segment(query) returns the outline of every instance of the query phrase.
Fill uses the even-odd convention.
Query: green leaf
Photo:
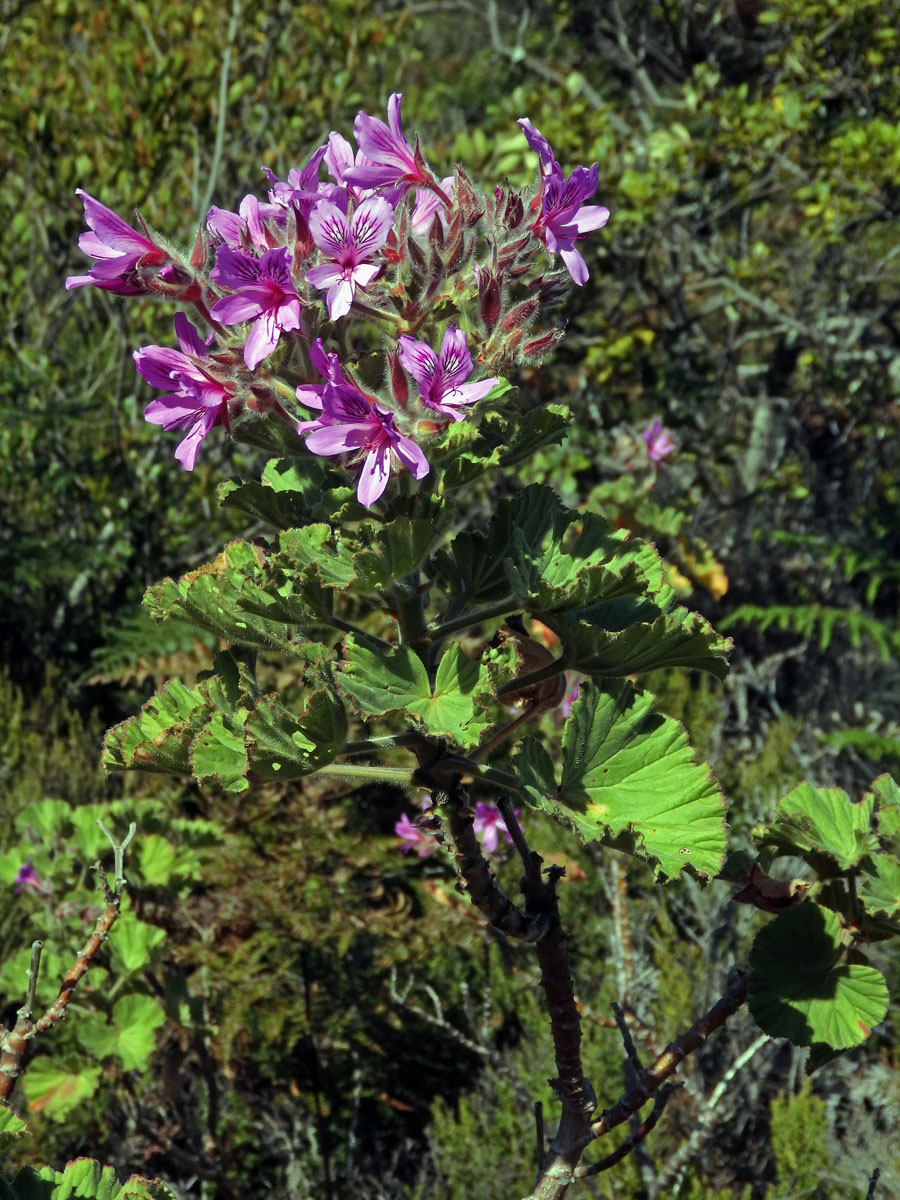
[[[562,405],[549,404],[534,409],[523,416],[517,417],[512,427],[513,433],[500,453],[500,466],[507,468],[514,466],[526,460],[542,448],[562,441],[567,434],[570,422],[570,410]]]
[[[124,996],[115,1003],[112,1016],[112,1025],[106,1026],[109,1035],[107,1047],[100,1056],[112,1054],[117,1056],[125,1070],[145,1070],[155,1047],[154,1031],[165,1023],[165,1014],[159,1004],[149,996],[138,993],[133,993]],[[79,1033],[79,1038],[85,1049],[92,1049],[89,1041]]]
[[[29,1132],[26,1122],[5,1102],[0,1102],[0,1138],[7,1136],[17,1138]]]
[[[331,684],[321,690],[305,694],[303,711],[296,715],[288,711],[275,695],[263,697],[247,720],[246,733],[248,739],[250,767],[262,780],[293,779],[312,773],[333,760],[346,741],[348,726],[346,709]]]
[[[345,642],[344,659],[339,678],[340,689],[353,700],[364,716],[378,716],[399,710],[420,722],[426,732],[434,736],[445,737],[465,748],[476,745],[488,722],[481,710],[491,697],[488,668],[467,658],[456,643],[448,647],[439,664],[432,694],[425,668],[415,652],[404,646],[387,648],[349,636]]]
[[[650,588],[663,594],[655,603],[651,616],[659,614],[661,604],[669,604],[673,594],[669,588],[663,589],[663,575],[661,561],[655,549],[637,540],[628,541],[625,530],[614,530],[597,514],[587,514],[580,522],[581,527],[570,537],[576,514],[559,506],[552,526],[538,542],[530,530],[524,534],[518,529],[513,529],[507,556],[506,571],[515,594],[523,606],[533,613],[558,612],[600,604],[621,596],[644,596]]]
[[[107,731],[103,744],[103,764],[107,771],[131,769],[178,774],[190,771],[190,745],[196,730],[201,726],[206,710],[203,697],[198,691],[189,689],[177,679],[172,679],[145,703],[140,713]]]
[[[838,788],[816,788],[808,783],[802,783],[793,789],[778,802],[774,820],[771,825],[754,831],[754,836],[761,845],[775,847],[778,853],[802,857],[824,878],[856,867],[865,855],[878,851],[877,839],[872,829],[875,797],[871,792],[858,803],[852,803],[846,792]]]
[[[464,594],[470,604],[508,597],[514,605],[513,592],[504,564],[514,539],[518,539],[522,553],[538,552],[548,534],[560,537],[575,515],[565,508],[551,489],[540,485],[530,485],[514,498],[503,500],[498,504],[485,535],[474,533],[461,533],[454,540],[450,550],[437,556],[442,577],[449,591]]]
[[[536,808],[545,807],[544,800],[555,796],[557,791],[557,783],[553,761],[544,746],[534,737],[527,737],[521,742],[513,764],[518,775],[522,791],[529,804]]]
[[[11,1183],[0,1182],[0,1200],[176,1200],[173,1194],[160,1180],[151,1180],[135,1175],[121,1186],[111,1166],[102,1166],[93,1160],[79,1158],[68,1163],[62,1172],[49,1167],[39,1168],[27,1167],[20,1171]]]
[[[260,563],[262,552],[248,542],[230,543],[214,562],[182,576],[178,581],[167,579],[149,589],[144,596],[144,605],[156,620],[163,621],[171,616],[182,619],[233,644],[262,647],[273,647],[290,654],[292,648],[282,623],[252,610],[245,600],[259,599],[264,594],[267,577]]]
[[[613,632],[586,624],[556,619],[552,614],[539,614],[541,620],[556,633],[560,640],[567,666],[597,679],[618,678],[676,666],[706,671],[723,680],[728,674],[727,656],[731,647],[730,641],[715,633],[708,621],[699,614],[678,607],[648,624],[642,623],[632,625],[620,632]]]
[[[481,663],[469,659],[457,644],[453,643],[445,651],[438,666],[433,693],[418,698],[406,706],[407,713],[420,720],[429,734],[447,738],[466,749],[476,746],[489,722],[477,702],[490,694],[486,668]]]
[[[415,571],[432,551],[439,536],[432,522],[418,519],[399,518],[380,528],[376,536],[376,548],[357,553],[354,560],[356,570],[365,586],[372,589],[382,589],[399,579]]]
[[[34,1112],[42,1112],[53,1121],[63,1121],[71,1111],[95,1092],[102,1072],[100,1066],[91,1066],[76,1056],[70,1055],[63,1058],[38,1057],[29,1064],[22,1083],[29,1107]]]
[[[857,882],[857,897],[870,915],[882,914],[890,918],[900,914],[900,863],[894,855],[880,853],[864,857],[861,864],[862,870]]]
[[[235,723],[240,727],[248,716],[245,710],[234,712],[229,719],[219,712],[214,713],[194,739],[191,749],[191,763],[193,776],[200,782],[213,782],[227,792],[242,792],[250,788],[247,779],[248,760],[243,733],[232,727]]]
[[[879,836],[887,841],[895,851],[900,849],[900,788],[890,775],[884,773],[873,782],[871,792],[875,798]]]
[[[139,869],[145,883],[150,886],[166,886],[177,868],[181,852],[165,838],[157,834],[144,834],[140,840],[138,850]]]
[[[114,973],[131,974],[148,965],[156,957],[154,953],[166,939],[166,933],[160,928],[144,923],[129,909],[123,909],[110,935],[108,943]]]
[[[285,531],[279,539],[279,548],[273,559],[274,565],[287,570],[289,580],[291,570],[298,571],[306,578],[316,578],[323,587],[347,589],[357,578],[352,549],[334,533],[329,524],[312,524]]]
[[[862,1043],[887,1013],[889,998],[884,977],[874,967],[847,962],[838,915],[809,902],[785,910],[759,933],[750,954],[751,975],[748,999],[753,1018],[764,1032],[805,1046],[822,1042],[835,1049],[845,1049]]]
[[[670,718],[652,714],[653,697],[622,683],[604,691],[585,682],[565,728],[561,785],[547,794],[548,764],[531,749],[525,751],[526,800],[538,793],[540,806],[573,826],[582,839],[613,843],[653,862],[655,873],[672,880],[688,867],[698,875],[713,876],[720,868],[725,852],[724,799],[707,763],[698,765],[681,724]]]
[[[283,531],[304,524],[317,509],[326,483],[327,473],[319,459],[309,458],[285,460],[273,459],[266,464],[260,483],[254,480],[239,484],[232,481],[220,484],[219,496],[224,506],[236,508],[254,518],[263,520]]]
[[[378,643],[349,636],[345,639],[343,661],[338,678],[340,690],[354,701],[360,713],[365,716],[379,716],[396,711],[401,711],[410,703],[430,694],[426,670],[418,656],[413,650],[405,646],[387,648]]]

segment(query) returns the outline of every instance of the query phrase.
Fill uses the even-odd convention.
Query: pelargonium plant
[[[562,168],[546,138],[525,118],[519,124],[537,161],[534,187],[478,189],[462,168],[440,179],[402,127],[400,94],[390,98],[387,123],[361,112],[354,126],[357,148],[337,132],[285,180],[269,174],[266,196],[245,196],[235,211],[213,208],[186,254],[140,222],[139,231],[82,190],[91,268],[66,282],[174,302],[176,347],[136,349],[136,370],[160,394],[147,405],[146,420],[181,434],[174,455],[188,471],[211,437],[245,439],[272,452],[260,479],[222,482],[221,499],[269,528],[268,537],[228,544],[212,564],[150,588],[144,602],[156,620],[184,619],[220,639],[214,669],[192,687],[173,678],[134,716],[107,733],[107,769],[175,772],[233,794],[314,774],[428,790],[432,806],[413,821],[405,812],[395,831],[412,856],[449,852],[470,899],[502,935],[534,944],[555,1048],[559,1118],[540,1151],[533,1196],[546,1200],[621,1160],[651,1131],[667,1103],[678,1064],[746,1002],[764,1032],[812,1047],[812,1064],[862,1042],[887,1011],[885,978],[864,959],[867,943],[900,932],[900,880],[891,868],[900,840],[900,788],[882,776],[858,804],[839,791],[802,784],[782,800],[772,822],[754,831],[755,849],[726,854],[725,800],[708,764],[698,762],[679,723],[659,713],[641,681],[650,671],[684,669],[725,677],[730,644],[676,598],[657,550],[592,512],[567,509],[548,485],[522,485],[522,467],[537,450],[566,437],[567,408],[518,397],[507,376],[539,365],[564,333],[554,310],[569,283],[587,283],[586,236],[605,227],[610,211],[593,203],[599,166]],[[719,1001],[643,1067],[622,1010],[616,1012],[633,1080],[626,1094],[603,1105],[582,1072],[580,1021],[559,905],[563,868],[543,865],[528,841],[529,812],[559,821],[584,841],[645,860],[663,883],[685,875],[739,885],[736,898],[770,914],[750,954],[749,971],[734,971]],[[521,903],[505,893],[494,873],[498,852],[522,859]],[[300,684],[278,691],[264,685],[258,665],[288,659]],[[782,854],[805,859],[811,878],[802,886],[769,874]],[[597,1162],[581,1162],[592,1143],[630,1122],[629,1135]],[[674,446],[658,423],[643,434],[654,463]]]

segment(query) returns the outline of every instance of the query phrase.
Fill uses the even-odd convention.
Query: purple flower
[[[573,705],[578,698],[580,693],[580,684],[581,676],[573,672],[566,672],[565,675],[567,689],[563,699],[560,703],[559,708],[560,715],[565,719],[568,719]]]
[[[216,266],[210,273],[209,280],[232,290],[235,294],[219,299],[211,311],[211,317],[231,326],[253,319],[254,323],[244,348],[244,362],[252,370],[276,348],[282,332],[299,329],[301,304],[291,279],[289,252],[284,248],[267,250],[258,260],[225,245],[217,251]]]
[[[649,457],[654,463],[658,463],[675,449],[675,444],[668,431],[664,428],[659,420],[655,420],[652,424],[642,431],[642,436],[646,444]]]
[[[394,827],[397,836],[405,843],[401,848],[404,855],[414,848],[419,857],[426,857],[438,850],[438,843],[432,834],[418,827],[404,812]]]
[[[401,93],[392,93],[388,103],[388,125],[360,111],[354,124],[354,132],[360,149],[369,161],[364,165],[356,165],[343,169],[343,182],[369,188],[392,186],[407,187],[417,185],[429,186],[432,179],[417,144],[414,151],[403,135],[401,121]]]
[[[507,828],[498,808],[494,805],[478,801],[476,805],[476,812],[473,824],[474,832],[482,838],[482,846],[486,854],[492,855],[496,852],[498,844],[498,834],[502,832],[507,842],[512,844]],[[519,810],[515,810],[517,817]]]
[[[87,275],[67,277],[65,285],[68,290],[89,284],[124,295],[142,293],[145,289],[137,279],[135,273],[138,266],[161,266],[169,261],[168,253],[131,227],[115,213],[79,188],[75,192],[83,201],[85,221],[91,230],[79,236],[79,249],[98,260]]]
[[[316,246],[332,260],[307,272],[306,280],[321,290],[327,290],[327,300],[330,320],[337,320],[349,312],[356,288],[365,288],[380,271],[380,265],[364,261],[378,251],[385,242],[393,222],[393,208],[384,198],[374,196],[362,201],[350,220],[339,207],[327,200],[320,200],[309,216],[309,229]]]
[[[321,414],[315,421],[299,423],[297,431],[306,436],[308,450],[323,457],[350,452],[364,463],[358,482],[357,495],[360,503],[369,509],[377,500],[387,487],[393,454],[418,480],[428,474],[430,467],[421,448],[395,428],[394,414],[381,408],[353,384],[343,378],[336,354],[324,354],[321,339],[317,339],[311,351],[311,360],[327,381],[324,385],[309,385],[297,389],[298,400],[314,408],[321,408]]]
[[[446,209],[445,203],[436,192],[424,189],[417,189],[415,201],[410,218],[410,223],[415,233],[424,237],[428,232],[434,220],[435,215],[439,213],[442,220]],[[455,182],[454,176],[446,176],[440,182],[441,189],[448,197],[451,193]]]
[[[161,426],[166,430],[183,427],[187,432],[175,451],[175,456],[186,470],[193,470],[200,443],[220,420],[227,424],[227,403],[232,394],[231,389],[211,376],[202,364],[211,361],[208,352],[214,337],[204,342],[195,328],[183,313],[178,313],[173,321],[181,350],[153,345],[141,348],[132,354],[137,370],[151,386],[167,390],[168,394],[153,401],[145,408],[144,415],[147,421]]]
[[[583,257],[575,248],[574,242],[582,235],[605,225],[610,215],[608,208],[584,204],[596,191],[598,184],[598,163],[590,167],[577,167],[567,179],[554,157],[552,149],[546,139],[527,119],[520,119],[519,123],[531,148],[539,155],[542,176],[541,213],[534,225],[535,234],[543,240],[550,254],[559,253],[574,282],[581,287],[587,280],[588,272]]]
[[[269,182],[273,185],[268,194],[271,202],[285,209],[294,207],[305,217],[318,198],[319,190],[318,170],[329,146],[323,145],[316,150],[305,167],[290,169],[287,182],[278,180],[277,176],[268,168],[263,168]]]
[[[399,339],[399,355],[402,365],[417,382],[421,399],[427,408],[449,415],[459,422],[466,415],[459,406],[470,404],[484,397],[499,381],[495,377],[469,384],[463,382],[472,373],[473,365],[464,333],[451,325],[444,334],[439,357],[428,344],[402,334]]]
[[[263,253],[272,246],[272,241],[267,232],[263,222],[270,219],[284,225],[285,213],[284,207],[274,204],[260,205],[258,198],[252,195],[246,195],[241,202],[238,214],[214,206],[207,212],[207,224],[210,230],[221,238],[227,245],[236,250],[252,247]]]
[[[33,859],[29,858],[28,863],[20,868],[13,882],[15,884],[14,893],[18,895],[30,889],[43,894],[47,894],[51,888],[46,882],[40,879],[33,865]]]

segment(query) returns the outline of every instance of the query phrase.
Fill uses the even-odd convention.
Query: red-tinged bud
[[[524,337],[524,331],[521,327],[510,331],[505,334],[503,341],[503,351],[506,361],[515,361],[516,353]]]
[[[199,270],[205,266],[207,261],[207,248],[203,232],[202,224],[198,229],[194,245],[191,252],[190,259],[190,265],[195,271]]]
[[[407,378],[400,364],[398,351],[388,351],[387,356],[388,368],[390,384],[393,396],[398,405],[405,410],[407,406],[409,395],[409,386]]]
[[[435,251],[443,249],[445,242],[444,236],[443,223],[439,218],[435,217],[432,221],[428,231],[428,239],[429,243]]]
[[[413,265],[421,274],[425,274],[427,269],[427,262],[421,248],[418,243],[414,235],[410,233],[406,242],[407,254]]]
[[[469,178],[461,167],[457,167],[456,176],[455,197],[458,211],[465,221],[470,226],[478,221],[483,213],[478,202],[478,196]]]
[[[530,235],[526,235],[504,244],[498,251],[498,262],[502,269],[513,262],[529,244],[532,240]]]
[[[445,253],[444,258],[444,270],[447,275],[452,275],[460,269],[473,247],[472,243],[467,241],[461,230],[457,238]]]
[[[545,305],[557,303],[568,294],[570,281],[568,274],[564,272],[558,272],[550,274],[539,276],[528,285],[529,290],[537,292],[541,304]]]
[[[501,324],[501,328],[505,332],[518,329],[523,329],[536,313],[540,305],[538,297],[532,297],[519,303],[510,310],[504,317]]]
[[[524,217],[524,206],[520,195],[516,192],[511,192],[507,200],[503,221],[504,226],[510,231],[516,228],[521,224]]]
[[[532,267],[532,263],[524,263],[509,268],[507,274],[510,280],[515,280],[523,277],[531,271]]]
[[[564,329],[554,329],[524,343],[521,350],[523,357],[530,360],[540,360],[554,348],[564,335]]]
[[[499,281],[496,275],[487,268],[478,268],[476,274],[479,293],[479,305],[481,317],[488,333],[492,333],[499,319],[501,307],[501,291]]]

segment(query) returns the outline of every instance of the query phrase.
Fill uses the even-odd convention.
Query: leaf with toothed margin
[[[275,648],[290,654],[291,647],[284,624],[252,612],[242,604],[243,589],[248,580],[263,584],[264,578],[261,562],[263,551],[247,542],[236,542],[228,545],[214,562],[182,576],[179,580],[166,579],[150,588],[145,595],[143,603],[154,619],[164,621],[170,616],[180,618],[233,644]]]
[[[723,680],[728,674],[727,656],[731,648],[731,641],[717,634],[705,618],[679,606],[648,623],[640,622],[618,631],[612,631],[577,620],[541,613],[540,618],[559,638],[568,668],[579,671],[596,679],[619,678],[677,666],[705,671]]]
[[[445,738],[466,749],[476,746],[489,722],[483,710],[490,697],[491,679],[487,666],[469,659],[455,642],[446,649],[439,663],[432,692],[424,665],[412,649],[404,646],[387,647],[375,642],[349,636],[345,639],[344,658],[338,680],[341,691],[351,699],[363,716],[381,716],[393,712],[403,712],[432,736]]]
[[[109,730],[105,736],[103,747],[103,765],[107,771],[133,769],[174,774],[190,773],[190,748],[194,735],[202,726],[206,712],[205,699],[199,691],[188,688],[177,679],[172,679],[147,701],[139,713]]]
[[[807,901],[782,912],[758,933],[750,954],[751,973],[748,1000],[751,1015],[762,1030],[774,1037],[784,1037],[799,1045],[825,1044],[837,1050],[859,1045],[886,1016],[889,1000],[888,986],[880,970],[848,958],[848,950],[837,913]]]
[[[245,729],[249,751],[250,770],[262,781],[295,779],[316,771],[333,760],[345,743],[348,729],[346,710],[333,685],[324,685],[321,690],[305,694],[302,710],[298,714],[290,713],[274,694],[263,697],[249,716]]]
[[[563,743],[561,780],[557,785],[549,756],[529,738],[513,765],[519,773],[524,798],[572,826],[584,841],[597,840],[626,849],[654,863],[655,875],[673,879],[687,868],[699,875],[712,876],[718,871],[725,856],[725,801],[708,765],[697,763],[682,726],[672,719],[652,713],[653,696],[637,692],[627,683],[615,683],[606,691],[588,682],[584,683],[566,726]]]
[[[367,588],[380,590],[417,570],[435,547],[440,536],[431,521],[401,517],[378,529],[373,547],[357,552],[354,558],[354,565],[361,581]]]

